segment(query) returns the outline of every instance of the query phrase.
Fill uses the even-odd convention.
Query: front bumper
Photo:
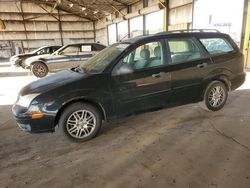
[[[10,60],[11,65],[15,67],[20,67],[22,62],[21,59],[16,59],[18,60]]]
[[[54,128],[55,128],[54,124],[55,120],[55,115],[44,112],[43,111],[44,116],[42,118],[36,119],[32,119],[32,115],[27,113],[21,106],[15,104],[12,108],[12,110],[13,114],[18,126],[23,130],[27,132],[34,133],[50,132],[54,132]]]

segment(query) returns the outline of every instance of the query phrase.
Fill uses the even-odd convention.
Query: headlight
[[[32,100],[39,95],[41,94],[37,93],[35,94],[26,95],[21,97],[20,97],[18,101],[17,100],[17,104],[23,107],[28,108]]]
[[[28,108],[28,112],[32,114],[35,113],[39,113],[40,111],[40,109],[38,105],[30,105],[29,110]]]

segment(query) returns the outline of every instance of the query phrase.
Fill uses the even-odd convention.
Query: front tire
[[[31,72],[32,72],[34,76],[41,78],[46,76],[48,73],[48,67],[43,63],[39,62],[35,62],[31,67]]]
[[[83,142],[89,140],[93,138],[97,135],[100,130],[102,122],[102,119],[100,113],[94,106],[85,103],[81,103],[80,102],[72,104],[66,108],[62,114],[59,120],[59,131],[66,137],[76,142]]]
[[[227,100],[228,96],[228,90],[225,85],[225,84],[219,81],[214,81],[210,83],[207,88],[204,95],[204,100],[203,102],[208,110],[215,111],[217,111],[223,108]]]

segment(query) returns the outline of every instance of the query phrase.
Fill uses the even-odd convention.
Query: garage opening
[[[193,28],[198,29],[206,28],[209,29],[215,29],[221,32],[230,34],[230,35],[237,44],[239,47],[241,43],[241,37],[243,18],[244,0],[237,0],[237,4],[235,0],[196,0],[194,1],[193,24]]]

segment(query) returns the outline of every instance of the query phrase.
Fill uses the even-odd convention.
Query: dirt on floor
[[[74,143],[63,139],[57,134],[29,134],[22,131],[17,127],[12,117],[10,104],[0,105],[0,187],[56,187],[61,188],[68,187],[101,188],[142,187],[155,188],[159,187],[194,188],[216,187],[223,188],[250,188],[250,182],[250,79],[248,75],[248,83],[239,90],[230,93],[228,101],[224,109],[217,112],[209,112],[204,110],[197,104],[193,104],[157,111],[127,118],[117,121],[104,124],[100,133],[96,138],[85,143]]]

